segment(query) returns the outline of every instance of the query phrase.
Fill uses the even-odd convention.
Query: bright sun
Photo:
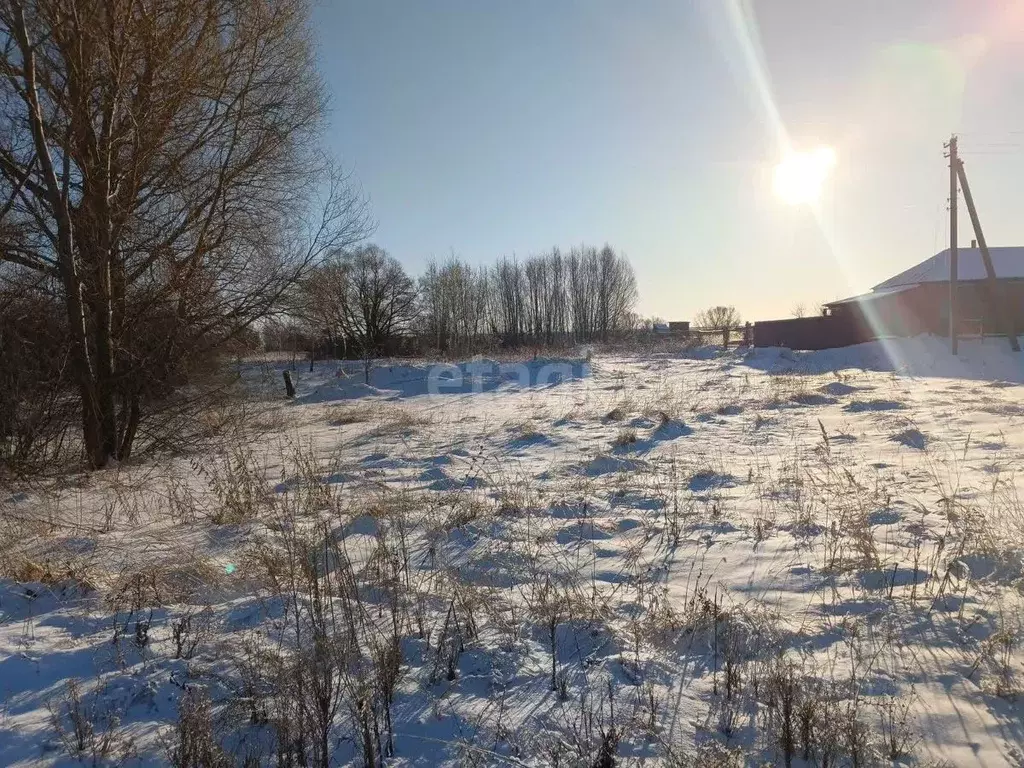
[[[823,184],[836,161],[835,151],[827,147],[820,147],[814,150],[800,152],[790,151],[775,168],[773,184],[776,193],[785,203],[794,205],[816,202],[820,197]]]

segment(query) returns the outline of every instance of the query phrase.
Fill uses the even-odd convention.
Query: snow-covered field
[[[1024,454],[1024,364],[997,340],[964,342],[960,359],[951,359],[941,340],[924,338],[817,353],[770,350],[629,355],[438,368],[422,362],[376,367],[367,386],[358,365],[318,364],[314,373],[297,370],[299,397],[254,404],[250,437],[219,450],[14,489],[0,505],[0,764],[145,764],[220,765],[216,746],[196,746],[205,728],[241,765],[247,756],[268,764],[347,763],[394,750],[388,765],[762,765],[874,765],[883,764],[1024,765],[1024,508],[1018,474]],[[278,394],[282,367],[250,365],[244,373],[254,392]],[[191,714],[179,725],[179,704],[187,695]]]

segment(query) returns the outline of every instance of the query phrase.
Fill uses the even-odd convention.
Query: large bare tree
[[[401,333],[408,331],[415,318],[417,293],[415,284],[398,261],[377,245],[368,245],[346,253],[342,262],[347,276],[345,293],[340,299],[346,314],[346,331],[365,357],[377,354],[386,349],[386,345]]]
[[[41,276],[66,317],[71,375],[80,400],[85,454],[92,467],[128,457],[147,406],[189,381],[190,370],[199,360],[270,312],[283,292],[315,261],[360,239],[368,228],[362,204],[340,174],[323,175],[326,165],[317,150],[325,99],[311,44],[307,3],[297,0],[0,0],[0,260]]]
[[[338,254],[313,268],[297,283],[288,303],[288,313],[290,317],[299,321],[310,346],[310,361],[311,367],[318,351],[331,355],[345,357],[350,334],[347,302],[349,294],[349,269],[343,257]]]

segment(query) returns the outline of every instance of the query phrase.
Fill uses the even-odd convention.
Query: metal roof
[[[909,287],[923,283],[940,282],[949,282],[949,249],[947,249],[875,286],[874,292],[902,286]],[[989,247],[995,273],[997,278],[1024,278],[1024,247],[1015,246],[1011,247]],[[958,279],[962,281],[984,280],[987,276],[979,248],[958,248]]]
[[[872,300],[905,292],[910,290],[916,287],[917,283],[909,285],[901,286],[896,286],[889,288],[877,289],[871,292],[839,300],[825,303],[829,307],[855,303],[861,303]]]

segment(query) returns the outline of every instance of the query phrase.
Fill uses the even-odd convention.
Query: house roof
[[[949,282],[949,248],[918,264],[876,285],[872,291],[876,292],[902,286],[908,287],[928,282]],[[994,270],[997,278],[1024,278],[1024,247],[1019,246],[1011,247],[993,247],[989,248]],[[962,281],[983,280],[987,276],[979,248],[958,248],[958,279]]]
[[[856,303],[862,303],[880,298],[897,294],[908,291],[915,287],[917,283],[909,285],[901,286],[895,286],[888,288],[877,289],[871,292],[827,303],[824,305],[830,307]]]

